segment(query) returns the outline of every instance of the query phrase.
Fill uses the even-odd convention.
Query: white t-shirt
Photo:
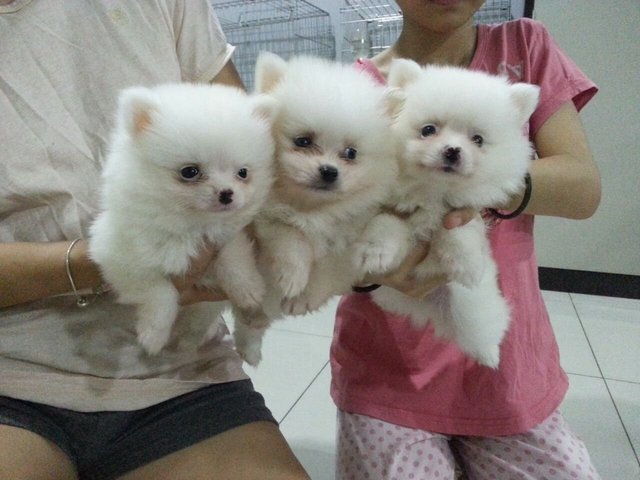
[[[18,0],[0,9],[0,242],[43,242],[69,240],[87,235],[89,225],[96,213],[100,174],[119,92],[123,87],[181,81],[210,81],[228,61],[233,52],[206,0],[66,0],[62,1]],[[205,303],[194,307],[201,311],[200,320],[178,322],[173,342],[156,357],[146,356],[136,341],[133,309],[115,303],[109,294],[85,309],[76,308],[74,297],[56,297],[0,310],[0,394],[81,411],[140,409],[209,384],[247,378],[223,323],[210,340],[200,345],[210,321]]]

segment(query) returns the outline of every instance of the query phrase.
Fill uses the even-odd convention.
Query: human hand
[[[466,225],[468,223],[478,214],[478,211],[472,208],[468,207],[467,208],[455,209],[451,210],[443,219],[443,226],[447,229],[451,229]]]
[[[424,261],[429,251],[429,243],[422,243],[413,248],[398,268],[391,272],[379,275],[370,275],[364,280],[368,283],[372,283],[387,286],[399,291],[406,295],[417,299],[421,299],[425,297],[441,286],[447,283],[450,280],[443,274],[437,274],[426,278],[416,279],[415,270],[418,265]]]
[[[207,301],[212,302],[223,301],[228,298],[225,293],[214,288],[210,287],[205,287],[202,283],[202,278],[216,257],[218,253],[213,245],[207,243],[192,261],[189,269],[183,276],[175,276],[171,279],[180,296],[179,301],[180,305],[189,305],[194,303]]]
[[[424,261],[429,251],[429,243],[423,243],[416,246],[409,254],[398,268],[394,271],[379,275],[371,275],[367,276],[364,282],[383,285],[393,288],[408,296],[421,299],[428,295],[451,280],[444,273],[440,274],[435,274],[429,277],[417,280],[415,273],[416,267]],[[470,222],[479,213],[471,208],[463,208],[450,211],[443,219],[443,227],[447,229],[451,229],[463,226]]]

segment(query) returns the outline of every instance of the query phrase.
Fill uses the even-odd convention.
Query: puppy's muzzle
[[[336,167],[329,165],[323,165],[319,167],[319,171],[321,178],[324,183],[331,184],[335,182],[338,179],[339,173],[338,169]]]
[[[230,189],[227,189],[220,192],[218,198],[220,203],[224,205],[227,205],[233,202],[233,196],[234,192]]]
[[[454,147],[448,146],[443,149],[442,154],[444,170],[448,172],[453,171],[455,167],[459,166],[461,159],[461,147]]]

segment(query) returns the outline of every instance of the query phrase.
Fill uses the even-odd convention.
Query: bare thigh
[[[289,447],[277,426],[270,422],[255,422],[229,430],[218,435],[143,466],[123,476],[120,480],[156,480],[160,478],[170,478],[174,480],[200,480],[218,478],[245,480],[308,480],[309,478]]]
[[[50,441],[30,431],[20,428],[0,424],[0,480],[76,480],[77,476],[72,462],[62,450]]]

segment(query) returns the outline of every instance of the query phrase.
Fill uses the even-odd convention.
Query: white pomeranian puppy
[[[268,285],[262,314],[234,309],[236,348],[250,365],[260,362],[262,337],[269,323],[288,314],[298,315],[318,309],[333,295],[343,292],[359,277],[350,261],[352,246],[386,198],[398,172],[395,147],[390,135],[392,118],[401,105],[402,98],[397,91],[377,85],[367,74],[349,66],[314,57],[297,57],[287,61],[274,54],[264,52],[258,58],[256,66],[256,90],[274,97],[279,105],[274,126],[276,145],[275,182],[269,199],[254,223],[259,253],[259,265]]]
[[[499,363],[499,346],[508,326],[510,310],[499,289],[484,222],[478,217],[463,227],[448,230],[442,227],[443,216],[452,208],[472,207],[478,209],[505,204],[510,197],[521,190],[534,152],[522,129],[538,103],[539,87],[527,84],[511,84],[505,78],[459,68],[431,66],[423,68],[411,60],[397,60],[392,63],[388,79],[389,85],[403,90],[406,96],[404,106],[392,128],[400,144],[401,157],[399,181],[391,207],[398,214],[386,216],[385,229],[379,228],[358,253],[358,259],[371,271],[393,269],[418,241],[430,241],[429,255],[415,270],[418,279],[444,273],[451,281],[421,301],[387,287],[380,288],[371,294],[375,302],[388,311],[409,316],[415,326],[422,327],[430,322],[439,336],[455,341],[463,351],[484,365],[496,368]],[[380,251],[385,252],[384,261],[380,262]]]
[[[253,218],[266,199],[273,180],[274,141],[270,131],[276,103],[266,96],[251,97],[237,88],[221,85],[167,84],[151,88],[135,87],[124,90],[120,96],[115,128],[104,168],[101,212],[91,227],[89,249],[91,258],[100,266],[105,279],[115,290],[121,303],[137,305],[137,332],[139,341],[150,354],[155,354],[167,343],[179,308],[179,294],[169,277],[183,275],[205,242],[211,242],[219,251],[216,261],[204,275],[203,287],[217,286],[227,294],[231,302],[245,308],[258,308],[265,291],[264,282],[257,269],[252,243],[243,229]]]

